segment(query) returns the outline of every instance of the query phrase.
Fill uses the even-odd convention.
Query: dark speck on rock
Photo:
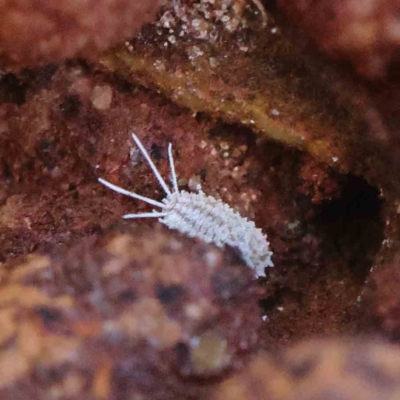
[[[66,118],[72,118],[77,117],[81,109],[82,105],[81,101],[77,95],[70,95],[65,97],[63,101],[60,105],[59,108]]]
[[[164,158],[162,152],[162,148],[159,146],[155,144],[154,143],[151,147],[151,152],[150,150],[151,156],[152,158],[156,160],[161,160]]]
[[[48,327],[54,324],[61,322],[63,318],[62,313],[58,310],[54,308],[46,307],[37,307],[35,311],[42,321],[45,326]]]
[[[158,285],[156,289],[156,295],[160,302],[166,305],[171,304],[177,301],[183,296],[184,292],[183,288],[181,286],[177,285],[172,285],[168,286]]]

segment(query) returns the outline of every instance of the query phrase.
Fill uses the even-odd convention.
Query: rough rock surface
[[[247,353],[254,349],[261,320],[258,304],[259,293],[250,270],[244,265],[234,251],[223,252],[213,246],[203,244],[163,229],[152,230],[140,228],[113,232],[98,240],[84,239],[65,254],[49,256],[31,256],[23,263],[2,271],[2,283],[0,289],[0,372],[0,397],[5,400],[19,398],[22,394],[32,399],[54,398],[63,399],[120,399],[138,396],[142,399],[186,398],[191,393],[201,393],[201,379],[221,377],[222,373],[240,365]]]
[[[397,340],[399,328],[398,261],[387,256],[397,253],[399,208],[394,172],[378,168],[376,146],[369,153],[363,148],[366,121],[357,119],[355,131],[346,129],[354,116],[344,103],[332,113],[336,98],[329,77],[311,59],[291,56],[303,51],[287,41],[284,27],[270,17],[265,25],[255,1],[223,0],[178,0],[170,5],[178,12],[172,22],[168,10],[151,30],[158,47],[152,50],[145,34],[136,40],[154,59],[135,53],[135,41],[126,42],[126,50],[142,68],[125,75],[77,61],[13,73],[0,72],[0,332],[0,376],[0,398],[105,399],[144,398],[211,399],[210,390],[219,398],[241,399],[314,399],[381,398],[398,399],[397,348],[359,340],[326,342],[312,341],[286,351],[285,345],[315,335],[360,332],[368,310],[380,334]],[[138,135],[164,177],[168,179],[167,143],[172,143],[181,190],[193,189],[200,183],[207,194],[218,197],[260,226],[270,239],[275,267],[267,270],[267,279],[258,281],[258,290],[233,252],[221,253],[214,267],[206,249],[174,232],[159,231],[157,220],[121,221],[123,213],[151,211],[149,206],[109,191],[97,182],[98,176],[159,201],[165,196],[129,136],[132,131]],[[168,100],[168,90],[142,79],[147,70],[168,80],[174,93],[191,97],[182,108]],[[394,85],[380,106],[397,133],[397,97]],[[260,123],[249,114],[241,118],[230,118],[239,105],[255,109],[270,128],[269,134],[257,132]],[[202,51],[203,34],[219,45],[210,53]],[[272,92],[255,103],[254,95],[264,84]],[[255,362],[248,364],[247,353],[264,350],[263,355],[253,354]],[[365,304],[360,297],[368,276],[369,281]],[[303,77],[317,70],[318,84]],[[294,144],[293,136],[302,141],[296,150],[283,144]],[[31,256],[22,263],[20,258],[38,250],[43,256]],[[193,76],[209,71],[195,86]],[[359,99],[350,86],[343,94]],[[214,109],[195,107],[199,99]],[[220,100],[220,114],[210,100]],[[383,174],[392,185],[380,185]],[[351,138],[352,146],[339,146]],[[149,83],[145,90],[135,82]],[[222,87],[223,98],[214,93]],[[379,187],[369,186],[363,176]],[[188,46],[180,47],[179,36]]]
[[[357,325],[358,297],[382,236],[380,206],[376,191],[360,179],[340,175],[330,168],[297,151],[268,140],[257,141],[252,133],[243,127],[225,124],[175,106],[162,97],[131,84],[114,75],[101,73],[81,63],[69,63],[60,67],[50,66],[16,75],[6,74],[1,78],[0,133],[2,144],[0,151],[0,196],[1,202],[0,233],[1,245],[0,260],[4,262],[35,251],[47,251],[54,246],[69,246],[79,238],[97,235],[120,220],[124,213],[151,211],[147,204],[114,193],[98,183],[98,176],[148,197],[161,200],[164,195],[155,178],[130,138],[130,133],[135,132],[149,151],[162,175],[168,179],[169,171],[166,151],[168,143],[172,142],[180,188],[188,190],[200,182],[205,193],[221,199],[261,227],[270,239],[275,267],[269,269],[267,279],[262,283],[265,291],[263,305],[266,316],[264,339],[283,342],[313,333],[352,332]],[[130,224],[150,225],[158,224],[153,220],[125,221]],[[321,321],[320,312],[328,317]]]
[[[400,52],[400,38],[399,33],[400,27],[399,0],[372,1],[368,0],[357,1],[347,0],[324,0],[320,1],[298,0],[279,0],[280,7],[289,15],[317,42],[320,47],[325,50],[332,56],[352,61],[359,73],[369,78],[381,78],[386,76],[390,69],[398,64]]]
[[[13,0],[0,2],[0,62],[18,66],[44,64],[50,62],[54,62],[73,57],[92,57],[100,51],[123,40],[131,35],[145,23],[150,21],[158,9],[159,0],[136,1],[126,0],[114,0],[110,1],[100,0],[59,0],[50,2],[45,0]]]
[[[214,394],[213,400],[223,400],[228,398],[234,400],[262,400],[267,398],[271,400],[325,400],[329,399],[376,400],[386,399],[395,400],[400,399],[400,349],[396,346],[363,339],[353,340],[316,340],[303,342],[282,352],[272,355],[268,354],[260,355],[255,359],[240,373],[223,382],[217,389]]]

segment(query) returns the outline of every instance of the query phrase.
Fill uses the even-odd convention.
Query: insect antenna
[[[137,194],[133,192],[131,192],[113,184],[101,178],[98,178],[98,181],[102,184],[118,193],[143,201],[154,206],[163,208],[164,204],[160,202],[154,200]]]
[[[162,187],[167,195],[169,196],[172,194],[165,181],[164,180],[161,176],[157,168],[151,159],[149,155],[146,150],[137,136],[133,133],[132,136],[133,139],[147,161],[151,168],[159,183]]]
[[[152,213],[146,213],[130,214],[126,214],[121,218],[125,219],[129,219],[148,218],[156,218],[163,217],[167,215],[167,213],[158,212],[154,212]]]
[[[172,153],[172,144],[170,143],[168,147],[168,154],[170,167],[171,173],[171,178],[173,186],[174,191],[176,194],[179,190],[178,187],[177,178],[175,170],[174,161]]]

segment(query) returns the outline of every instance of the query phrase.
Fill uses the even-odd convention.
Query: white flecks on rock
[[[110,108],[112,102],[113,94],[112,89],[109,85],[105,85],[103,86],[95,86],[92,92],[91,99],[91,101],[94,107],[99,110],[106,110]]]

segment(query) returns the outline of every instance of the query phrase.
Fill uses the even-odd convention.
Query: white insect
[[[229,245],[239,250],[243,259],[248,266],[254,270],[257,277],[265,275],[265,268],[273,266],[271,258],[272,254],[269,248],[269,242],[260,229],[256,228],[254,222],[248,220],[235,211],[231,207],[219,200],[207,195],[200,189],[198,193],[191,193],[184,191],[179,191],[172,153],[172,143],[168,147],[168,154],[171,173],[172,191],[161,176],[152,160],[137,136],[132,134],[133,139],[150,166],[159,183],[165,192],[167,196],[160,202],[126,190],[100,178],[99,182],[111,189],[121,194],[126,195],[145,202],[161,209],[161,211],[154,210],[150,213],[130,214],[123,215],[123,219],[146,218],[159,218],[159,221],[171,229],[175,229],[192,238],[198,238],[208,243],[213,243],[219,247]]]

